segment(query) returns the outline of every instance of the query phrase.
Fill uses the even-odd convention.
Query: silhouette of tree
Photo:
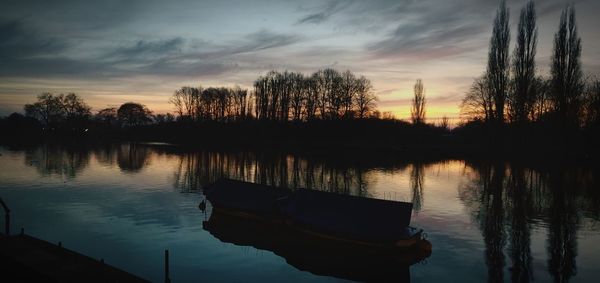
[[[63,95],[56,96],[50,93],[44,93],[37,97],[38,101],[32,104],[26,104],[24,108],[26,116],[35,118],[41,121],[44,125],[49,126],[55,125],[59,122],[64,119],[65,113],[65,109],[63,106]]]
[[[340,95],[339,100],[341,108],[339,111],[338,116],[342,118],[352,118],[354,115],[354,98],[357,96],[359,88],[359,84],[354,74],[348,70],[347,70],[341,74],[340,89]]]
[[[359,119],[367,118],[375,108],[375,103],[377,100],[376,96],[373,93],[373,88],[371,82],[362,75],[357,81],[357,93],[354,99],[356,107],[356,112]]]
[[[533,82],[535,86],[531,90],[535,92],[532,96],[535,100],[532,106],[531,113],[531,118],[534,122],[540,120],[546,115],[552,111],[552,104],[550,92],[550,82],[548,79],[541,77],[537,77]]]
[[[73,93],[66,95],[54,95],[50,93],[43,93],[37,97],[38,101],[32,104],[26,104],[24,108],[26,116],[36,118],[48,127],[56,127],[65,121],[69,124],[69,128],[77,128],[82,126],[88,120],[91,115],[90,108],[80,97]]]
[[[264,76],[259,77],[254,83],[254,112],[257,119],[284,122],[291,119],[295,121],[304,120],[308,121],[316,119],[331,120],[347,119],[356,117],[364,118],[371,113],[375,106],[376,97],[373,95],[370,81],[364,77],[357,78],[352,72],[348,71],[341,73],[333,69],[326,69],[318,71],[307,77],[300,73],[271,71]]]
[[[67,119],[88,119],[91,115],[91,107],[86,104],[80,97],[73,93],[68,93],[62,100],[62,102],[64,109],[65,114]]]
[[[581,64],[580,60],[581,54],[581,40],[578,35],[575,17],[575,11],[574,6],[570,5],[562,12],[560,20],[559,27],[554,39],[554,46],[551,67],[551,93],[555,112],[562,123],[567,123],[578,124],[579,105],[584,86],[582,76]]]
[[[141,104],[132,102],[128,102],[121,105],[117,111],[117,116],[119,121],[123,126],[127,127],[145,125],[151,122],[151,111],[145,106]]]
[[[530,0],[521,11],[518,27],[517,42],[513,55],[513,88],[508,97],[509,113],[512,121],[519,123],[525,122],[531,115],[536,93],[535,89],[535,61],[537,41],[536,15],[534,2]]]
[[[466,95],[461,102],[461,116],[466,118],[468,120],[482,120],[486,122],[491,122],[494,118],[494,114],[493,95],[489,88],[489,84],[487,80],[487,76],[484,75],[474,81]]]
[[[425,92],[424,87],[421,79],[418,79],[414,87],[414,97],[412,103],[411,115],[411,119],[413,124],[421,124],[425,123],[425,103],[426,105]]]
[[[238,86],[237,86],[229,90],[232,98],[232,114],[235,120],[243,120],[247,118],[249,113],[248,112],[249,107],[248,106],[248,92],[246,89],[242,89]]]
[[[117,109],[114,107],[109,107],[111,108],[107,108],[99,110],[95,117],[96,120],[109,125],[115,124],[118,120],[117,119]]]
[[[156,124],[159,124],[170,123],[176,120],[174,115],[170,113],[165,113],[167,114],[160,114],[154,115],[153,119]]]
[[[505,102],[508,90],[509,76],[510,71],[509,64],[509,50],[510,38],[509,15],[509,11],[504,0],[501,0],[494,22],[493,31],[490,43],[490,49],[488,55],[488,63],[486,75],[490,90],[492,95],[494,108],[494,120],[498,123],[504,123],[504,114]]]
[[[193,119],[197,119],[198,108],[199,106],[200,95],[202,92],[202,87],[195,88],[187,86],[175,91],[171,98],[169,99],[169,103],[173,104],[176,109],[176,113],[182,118],[187,117]]]
[[[302,118],[303,111],[305,111],[305,106],[307,98],[308,86],[308,82],[304,75],[300,73],[292,73],[290,76],[292,87],[290,98],[290,103],[292,118],[295,121],[300,121]]]
[[[448,130],[449,128],[449,118],[445,115],[444,115],[441,120],[439,124],[439,127],[443,129]]]

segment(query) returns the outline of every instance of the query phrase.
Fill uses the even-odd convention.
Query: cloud
[[[8,21],[0,21],[0,60],[10,60],[43,56],[54,54],[63,51],[68,46],[65,42],[52,38],[47,38],[37,32],[32,30],[24,25],[21,21],[15,20]]]
[[[427,3],[415,2],[398,8],[397,13],[402,16],[397,20],[396,28],[386,34],[384,39],[367,44],[366,48],[373,58],[382,58],[386,59],[395,58],[409,60],[432,60],[466,53],[482,47],[472,42],[473,38],[486,32],[489,25],[483,24],[483,18],[480,12],[476,14],[474,10],[480,10],[475,6],[440,3],[436,6]]]
[[[68,45],[66,40],[46,37],[39,31],[18,21],[1,21],[0,26],[0,76],[9,77],[22,77],[37,76],[44,77],[105,78],[144,75],[154,75],[190,77],[216,76],[240,67],[239,55],[244,54],[254,55],[296,43],[302,38],[294,34],[275,33],[264,29],[244,35],[239,39],[217,44],[199,39],[188,39],[178,36],[162,39],[147,38],[117,43],[74,57],[73,50],[81,47]]]
[[[339,12],[345,8],[352,3],[351,1],[331,0],[320,6],[313,9],[312,8],[313,12],[309,14],[304,16],[297,21],[296,24],[319,24],[327,21],[330,17]]]
[[[157,40],[153,41],[143,40],[139,40],[132,45],[118,48],[106,56],[115,59],[129,60],[140,59],[148,60],[153,58],[167,56],[172,54],[181,52],[183,47],[186,42],[182,37],[177,37],[166,40]]]

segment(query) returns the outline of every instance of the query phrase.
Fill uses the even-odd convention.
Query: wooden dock
[[[8,236],[0,233],[0,250],[1,282],[150,282],[146,280],[107,264],[100,260],[89,257],[64,248],[60,245],[53,244],[24,234]]]

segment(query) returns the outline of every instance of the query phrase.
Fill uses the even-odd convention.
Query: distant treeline
[[[254,92],[238,88],[221,88],[183,87],[175,92],[170,100],[180,118],[196,121],[214,120],[219,121],[231,121],[251,119],[285,122],[290,121],[309,121],[318,119],[329,120],[349,119],[354,118],[362,119],[376,115],[375,106],[376,97],[373,93],[371,82],[363,76],[357,77],[351,71],[340,72],[333,69],[324,69],[307,76],[298,72],[283,72],[271,71],[264,76],[259,77],[254,83]]]

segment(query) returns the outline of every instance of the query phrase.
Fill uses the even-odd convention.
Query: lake
[[[24,227],[26,233],[80,252],[155,282],[163,282],[163,252],[170,249],[171,282],[343,282],[347,280],[325,268],[316,274],[311,272],[310,263],[292,261],[269,250],[223,242],[204,229],[203,222],[211,218],[211,206],[204,212],[197,207],[203,199],[202,187],[222,177],[292,188],[308,188],[365,197],[413,202],[412,226],[424,229],[433,246],[431,256],[415,265],[398,267],[406,277],[389,279],[416,282],[441,282],[450,280],[465,282],[551,281],[592,282],[600,278],[600,171],[596,168],[564,162],[536,164],[463,160],[404,160],[402,156],[368,157],[286,154],[264,152],[188,150],[165,144],[123,143],[97,146],[51,145],[20,149],[0,147],[0,195],[11,208],[13,233]]]

